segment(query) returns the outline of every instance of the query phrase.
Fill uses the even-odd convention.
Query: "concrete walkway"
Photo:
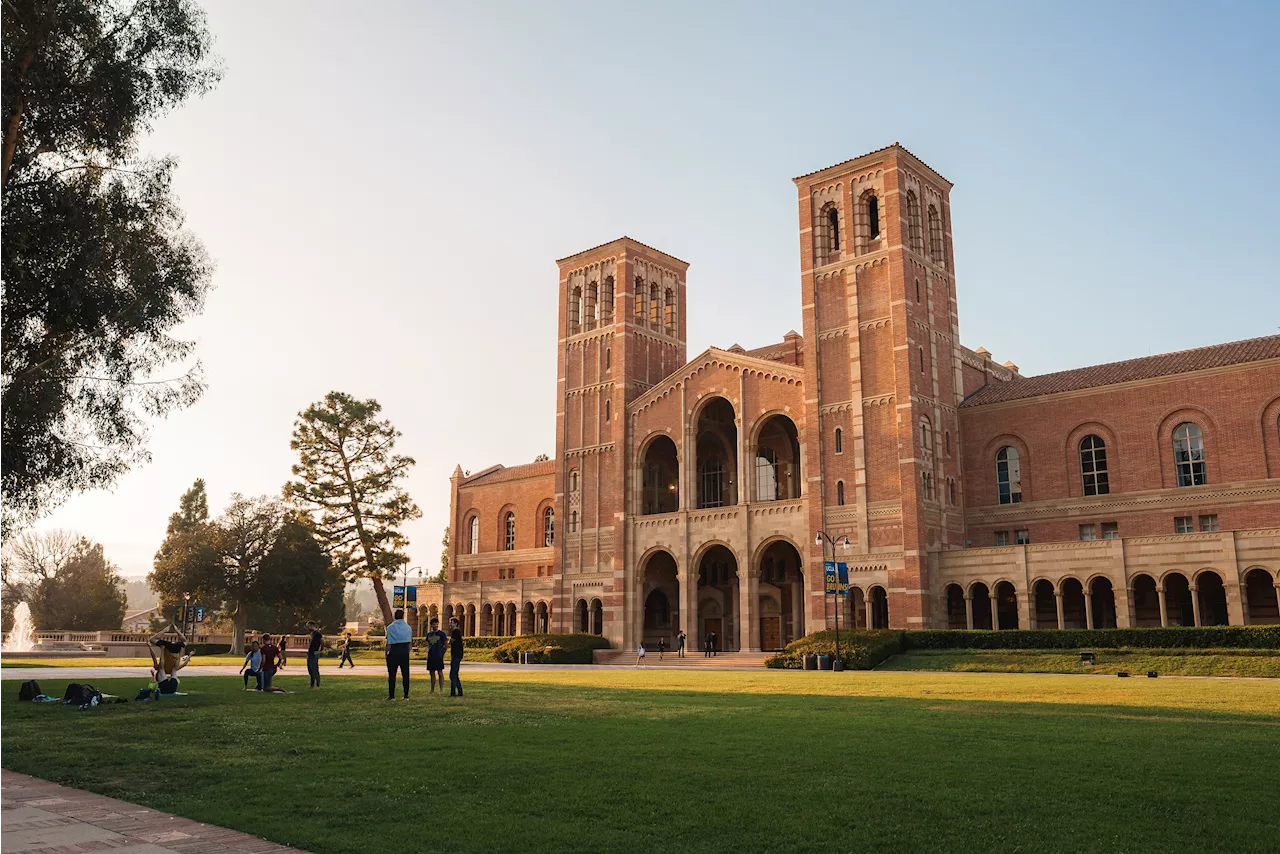
[[[0,821],[3,825],[2,854],[37,852],[41,854],[71,854],[77,852],[111,851],[120,854],[264,854],[268,852],[296,852],[301,850],[278,845],[243,833],[201,823],[103,796],[65,787],[4,769],[0,774]]]

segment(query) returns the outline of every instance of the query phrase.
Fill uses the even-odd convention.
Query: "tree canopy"
[[[201,309],[212,271],[201,244],[183,230],[183,216],[171,189],[174,161],[137,159],[137,144],[153,119],[212,86],[218,77],[202,12],[190,0],[59,0],[7,0],[3,5],[3,256],[0,262],[3,413],[0,420],[5,525],[24,524],[58,505],[69,492],[108,485],[146,456],[147,420],[192,403],[204,390],[198,362],[189,365],[193,344],[172,336],[174,327]]]
[[[378,418],[382,408],[375,399],[361,400],[336,390],[298,415],[290,447],[299,453],[299,462],[291,468],[296,479],[285,485],[286,496],[312,519],[315,533],[349,581],[370,577],[385,621],[390,622],[393,614],[382,581],[408,560],[402,550],[408,542],[400,529],[405,522],[420,517],[422,513],[398,483],[415,463],[412,458],[394,453],[395,442],[401,435],[388,420]]]
[[[118,630],[123,620],[127,601],[122,580],[117,568],[106,559],[103,547],[72,531],[55,530],[47,532],[27,532],[5,545],[3,561],[6,631],[12,618],[12,609],[18,602],[27,601],[37,628],[76,631]]]

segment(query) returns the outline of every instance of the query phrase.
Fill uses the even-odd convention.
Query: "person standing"
[[[273,643],[271,635],[263,633],[260,645],[261,659],[261,689],[268,692],[272,690],[272,680],[277,670],[277,666],[281,656],[281,649]]]
[[[685,631],[681,630],[677,636],[677,642],[678,648],[677,652],[679,658],[684,658],[687,639]]]
[[[403,699],[407,700],[409,696],[410,672],[410,649],[412,638],[412,629],[404,619],[404,609],[399,609],[394,612],[394,620],[386,628],[386,657],[388,677],[388,700],[395,700],[396,671],[400,670],[403,686]]]
[[[341,655],[339,669],[342,669],[344,663],[349,663],[354,670],[354,663],[351,654],[351,633],[347,632],[345,636],[343,644],[341,648]]]
[[[315,689],[320,687],[319,657],[323,647],[323,635],[316,623],[309,621],[305,624],[309,630],[309,637],[307,655],[307,668],[310,679],[310,688]]]
[[[637,658],[636,667],[639,668],[644,666],[646,651],[645,644],[642,642],[638,644],[637,651]]]
[[[660,661],[664,660],[664,657],[666,646],[665,636],[659,638],[658,646]]]
[[[460,666],[464,653],[463,638],[458,619],[450,618],[450,641],[449,645],[450,659],[450,696],[463,696],[463,689],[459,673]]]
[[[439,619],[433,617],[430,621],[430,630],[426,636],[427,648],[427,667],[431,684],[430,693],[435,694],[438,677],[440,693],[443,697],[444,685],[444,665],[445,651],[449,641],[448,636],[439,629]]]
[[[703,645],[704,653],[704,657],[711,657],[713,640],[713,634],[709,633],[705,636]]]
[[[711,634],[711,651],[712,657],[718,656],[718,634],[714,630]]]
[[[262,656],[259,642],[255,639],[246,655],[244,663],[241,669],[244,679],[244,691],[248,690],[248,681],[251,676],[255,678],[257,691],[263,690],[263,679],[261,670]]]

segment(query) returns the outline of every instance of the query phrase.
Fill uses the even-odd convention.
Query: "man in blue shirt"
[[[400,609],[394,612],[394,621],[386,626],[386,657],[388,676],[388,700],[395,700],[396,671],[400,669],[403,685],[403,699],[407,701],[409,694],[410,670],[410,649],[413,631],[404,619],[404,611]]]

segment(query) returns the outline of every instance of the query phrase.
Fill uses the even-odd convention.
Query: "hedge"
[[[491,649],[496,648],[512,640],[512,636],[468,636],[463,638],[464,649]]]
[[[610,641],[600,636],[589,634],[534,634],[505,639],[504,643],[493,650],[493,660],[518,664],[521,652],[534,652],[539,654],[540,663],[555,664],[591,664],[593,650],[610,648]]]
[[[1106,649],[1129,648],[1215,648],[1280,649],[1280,625],[1262,626],[1165,627],[1114,629],[966,630],[916,630],[903,632],[903,649]]]
[[[903,632],[890,630],[863,630],[840,633],[840,646],[841,658],[846,669],[869,670],[903,650]],[[766,660],[766,667],[788,669],[803,669],[805,655],[835,655],[835,631],[826,630],[811,634],[790,643],[784,651]]]

